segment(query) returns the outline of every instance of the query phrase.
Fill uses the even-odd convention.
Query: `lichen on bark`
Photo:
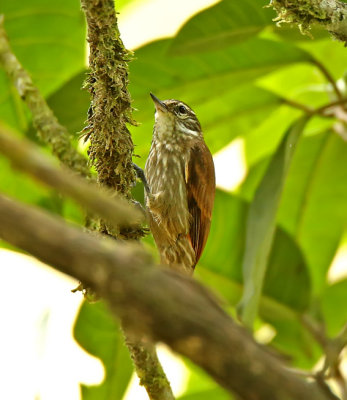
[[[113,0],[81,0],[82,8],[86,15],[88,30],[88,39],[90,50],[89,64],[90,70],[85,85],[91,95],[91,104],[88,114],[88,126],[84,129],[86,136],[90,139],[89,156],[97,171],[97,178],[100,185],[105,186],[131,200],[131,188],[136,180],[136,176],[132,161],[134,146],[127,124],[136,124],[131,116],[132,110],[130,94],[127,89],[128,81],[128,63],[132,57],[132,53],[125,49],[119,34]],[[174,398],[170,385],[156,355],[155,346],[151,344],[144,345],[141,339],[129,340],[128,331],[123,327],[129,350],[138,374],[151,400],[173,400]],[[138,239],[145,234],[146,230],[141,227],[115,229],[103,221],[100,221],[98,229],[101,233],[107,234],[117,239]],[[84,284],[76,289],[81,290]]]
[[[277,13],[277,17],[275,20],[278,24],[285,23],[297,24],[302,33],[310,35],[310,29],[313,24],[319,24],[329,31],[335,38],[346,43],[347,41],[347,3],[337,0],[271,0],[269,6],[273,7]]]
[[[129,198],[131,186],[137,179],[132,165],[133,145],[132,139],[126,124],[136,124],[131,116],[132,110],[130,94],[127,89],[128,79],[128,64],[132,55],[124,46],[120,38],[116,20],[113,1],[83,0],[82,7],[86,15],[88,26],[88,40],[90,48],[90,71],[85,86],[91,94],[92,103],[89,111],[87,133],[90,140],[89,156],[97,171],[99,183],[113,189]]]

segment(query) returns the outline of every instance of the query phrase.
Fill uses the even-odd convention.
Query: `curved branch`
[[[4,196],[0,196],[0,237],[12,244],[29,252],[43,261],[52,265],[59,270],[85,282],[107,300],[114,314],[120,316],[128,330],[137,336],[144,335],[153,341],[161,341],[167,344],[174,350],[189,358],[206,371],[221,385],[231,392],[236,392],[243,400],[327,400],[326,395],[314,384],[310,384],[300,379],[283,367],[280,362],[254,341],[249,334],[226,314],[209,292],[196,281],[168,269],[153,266],[151,258],[138,244],[120,243],[109,239],[96,237],[66,224],[63,220],[40,210],[16,203]]]
[[[53,153],[59,158],[61,162],[82,175],[89,177],[90,173],[87,160],[72,147],[67,129],[60,124],[38,89],[33,83],[29,74],[22,66],[12,51],[10,47],[4,27],[4,16],[0,14],[0,63],[4,69],[23,100],[31,111],[33,124],[39,135],[40,139],[51,147]]]
[[[337,0],[271,0],[270,6],[274,8],[278,15],[276,19],[279,23],[293,23],[297,24],[303,33],[307,33],[312,24],[319,24],[329,31],[335,38],[346,43],[347,41],[347,3]]]

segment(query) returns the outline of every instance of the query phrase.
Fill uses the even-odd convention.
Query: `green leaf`
[[[300,320],[300,315],[308,309],[311,299],[311,286],[309,273],[302,253],[292,237],[281,229],[276,229],[265,278],[263,291],[260,300],[259,314],[262,320],[272,325],[276,331],[274,346],[286,354],[292,361],[292,365],[311,366],[316,363],[321,353],[315,343],[302,326]],[[235,306],[241,298],[243,289],[242,276],[242,259],[245,246],[246,220],[250,204],[232,194],[217,190],[210,235],[204,252],[195,272],[195,277],[209,287],[218,297],[222,297],[221,303]],[[285,330],[288,325],[294,328]]]
[[[286,230],[297,242],[304,254],[308,264],[314,295],[319,296],[326,283],[326,275],[332,261],[341,238],[342,232],[347,219],[347,191],[345,183],[347,177],[344,165],[347,158],[347,143],[330,130],[314,134],[309,133],[307,125],[304,134],[299,141],[289,170],[277,216],[278,224]],[[243,198],[250,201],[265,172],[269,162],[268,156],[252,166],[238,193]],[[258,151],[255,146],[253,151]]]
[[[260,184],[257,190],[250,208],[247,220],[247,225],[246,244],[243,261],[244,291],[239,307],[242,319],[247,326],[252,327],[257,312],[270,252],[273,241],[276,223],[276,215],[284,183],[297,141],[301,134],[309,118],[305,116],[296,121],[289,129],[282,142],[271,161],[263,179]]]
[[[290,126],[295,120],[297,118],[302,115],[301,111],[292,108],[285,105],[276,108],[276,111],[270,115],[264,115],[264,119],[260,125],[254,127],[248,134],[244,136],[245,150],[245,155],[248,168],[267,157],[272,156],[280,144],[286,131],[288,130]],[[245,197],[250,201],[252,197]]]
[[[44,95],[51,93],[85,66],[85,23],[83,15],[80,9],[80,2],[76,0],[62,0],[50,2],[46,0],[33,0],[29,2],[18,0],[2,1],[1,11],[5,16],[5,25],[12,49],[23,66],[31,75],[35,83]],[[23,129],[28,120],[27,116],[23,115],[22,105],[17,95],[13,94],[13,88],[1,69],[0,74],[0,111],[1,119],[15,127]],[[24,120],[24,124],[18,124],[17,120]]]
[[[41,202],[43,198],[49,198],[52,191],[36,184],[28,177],[24,174],[20,172],[14,170],[11,166],[10,162],[2,156],[0,158],[0,191],[23,202],[35,204]]]
[[[263,8],[268,3],[267,0],[244,0],[241,2],[237,0],[225,0],[212,7],[201,12],[189,20],[177,34],[172,44],[170,51],[177,54],[186,54],[194,52],[215,50],[237,42],[243,41],[257,34],[267,25],[273,24],[272,20],[275,16],[274,11],[269,8]]]
[[[302,104],[306,104],[311,107],[318,107],[326,104],[331,100],[326,85],[326,78],[322,75],[314,64],[310,63],[300,63],[298,64],[290,65],[261,78],[257,80],[257,85],[276,94],[282,98],[294,100]]]
[[[301,368],[311,368],[315,365],[323,351],[303,326],[301,322],[301,310],[297,310],[290,305],[282,303],[270,295],[263,293],[260,299],[259,308],[259,315],[261,319],[272,326],[276,332],[275,337],[269,344],[285,355],[292,365]],[[243,288],[242,284],[221,273],[213,272],[199,265],[194,275],[214,292],[225,306],[226,300],[228,305],[236,305],[241,298]],[[290,294],[291,298],[295,297],[297,287],[298,289],[298,297],[309,298],[309,280],[307,268],[297,270],[297,276],[293,280],[293,273],[288,273],[289,279],[283,279],[283,276],[287,274],[286,268],[289,266],[292,272],[291,265],[285,262],[281,265],[281,280],[286,283],[286,288]],[[274,280],[274,289],[277,285],[278,281]],[[271,275],[271,266],[268,270],[269,277]],[[305,280],[307,286],[305,295]]]
[[[347,171],[345,167],[347,156],[347,143],[334,132],[329,131],[311,136],[305,136],[300,139],[297,150],[294,156],[285,187],[278,215],[278,221],[297,241],[305,256],[310,273],[314,295],[318,297],[326,285],[326,275],[342,236],[343,230],[347,222]]]
[[[216,283],[211,285],[217,289],[233,306],[239,301],[242,291],[242,260],[245,246],[246,228],[246,221],[249,208],[249,204],[241,199],[231,194],[217,190],[210,234],[206,248],[196,269],[196,275],[204,277],[207,269],[210,275],[203,281]],[[299,248],[290,236],[281,229],[275,231],[274,245],[271,249],[263,294],[268,300],[281,305],[279,308],[287,307],[296,313],[306,310],[310,302],[310,280],[305,261]],[[286,279],[282,284],[279,280],[285,273]],[[274,306],[270,313],[263,316],[274,314]]]
[[[337,80],[341,78],[344,74],[346,70],[347,56],[345,49],[344,43],[336,40],[332,40],[330,37],[325,40],[304,42],[300,44],[300,48],[304,50],[311,55],[312,59],[318,61],[318,67],[320,63],[332,75],[333,79]],[[330,84],[326,89],[331,93],[334,93]],[[319,73],[325,76],[321,70]]]
[[[83,70],[74,76],[60,87],[60,88],[47,98],[48,105],[52,108],[60,123],[65,126],[71,134],[75,134],[84,128],[87,117],[87,112],[90,105],[90,94],[81,88],[86,77],[87,70]]]
[[[288,64],[310,60],[306,53],[294,47],[281,44],[267,40],[253,38],[254,39],[219,50],[203,53],[180,56],[169,54],[169,50],[172,40],[161,40],[148,45],[138,50],[135,55],[137,59],[130,64],[130,90],[134,99],[134,105],[139,111],[135,113],[135,119],[140,122],[142,126],[132,129],[134,141],[137,145],[136,151],[139,156],[147,156],[149,148],[153,126],[153,105],[148,92],[153,91],[158,97],[163,99],[174,98],[183,100],[193,107],[199,118],[203,128],[207,143],[213,152],[222,148],[238,135],[248,134],[276,109],[280,100],[275,94],[257,87],[251,82],[256,78]]]
[[[217,385],[215,381],[204,371],[198,367],[188,360],[184,359],[185,364],[189,371],[189,376],[186,389],[183,395],[176,400],[206,400],[210,399],[217,400],[232,400],[233,398],[230,393],[225,391],[224,389]]]
[[[160,40],[143,47],[135,52],[136,60],[130,64],[131,78],[131,92],[135,100],[148,96],[149,89],[159,94],[158,90],[168,93],[174,92],[179,93],[192,83],[196,84],[202,80],[208,80],[210,85],[215,83],[216,78],[220,79],[218,88],[225,89],[225,78],[233,78],[233,84],[240,84],[265,74],[278,68],[292,63],[310,61],[311,57],[308,53],[294,46],[264,39],[254,38],[246,42],[236,44],[222,49],[199,54],[177,55],[170,54],[169,50],[173,39]],[[200,97],[200,93],[194,97]]]
[[[101,359],[105,368],[105,380],[101,385],[95,386],[82,386],[82,396],[84,400],[96,400],[121,399],[123,396],[128,385],[133,372],[132,363],[128,352],[124,344],[123,336],[119,326],[116,322],[104,303],[100,302],[92,304],[84,302],[80,310],[79,315],[74,328],[74,335],[76,339],[83,348],[91,354]]]
[[[300,318],[293,319],[291,320],[270,315],[268,318],[268,322],[275,328],[276,334],[274,338],[271,342],[271,346],[273,347],[289,360],[291,365],[301,369],[312,369],[316,364],[322,355],[322,349],[315,339],[302,324]]]
[[[325,326],[327,330],[327,334],[331,337],[333,337],[337,335],[347,322],[347,307],[343,306],[347,304],[347,279],[345,279],[327,287],[326,288],[322,295],[322,308]]]
[[[203,390],[188,394],[178,397],[178,400],[208,400],[212,399],[217,400],[230,400],[234,398],[229,393],[225,391],[221,388],[215,387],[217,388]]]

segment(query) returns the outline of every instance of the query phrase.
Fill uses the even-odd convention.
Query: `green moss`
[[[284,23],[297,24],[302,33],[311,36],[309,31],[312,24],[317,22],[321,24],[332,24],[332,16],[328,15],[326,9],[322,8],[319,0],[272,0],[269,6],[273,7],[277,13],[277,17],[275,20],[279,24]]]
[[[86,15],[88,27],[88,40],[90,48],[90,70],[84,87],[91,93],[91,105],[88,118],[88,125],[85,131],[90,140],[89,155],[91,162],[96,168],[99,183],[120,193],[126,197],[131,199],[131,189],[136,180],[136,176],[132,162],[134,147],[127,124],[135,124],[132,115],[131,97],[128,91],[128,63],[132,58],[132,53],[125,49],[119,33],[113,0],[82,0],[82,7]],[[131,239],[137,239],[143,235],[143,230],[139,228],[136,232],[122,231],[117,232],[101,223],[101,230],[114,236]]]

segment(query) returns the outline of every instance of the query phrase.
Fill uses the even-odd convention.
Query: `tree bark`
[[[337,0],[272,0],[270,4],[276,11],[278,15],[277,21],[280,23],[284,22],[297,24],[302,32],[309,33],[309,29],[312,24],[318,24],[326,29],[337,39],[346,43],[347,41],[347,3]]]
[[[89,62],[90,70],[86,85],[91,95],[91,106],[89,110],[87,134],[90,139],[89,155],[97,170],[99,184],[117,192],[127,198],[131,198],[131,189],[136,178],[132,160],[134,146],[126,123],[136,124],[132,117],[131,98],[127,88],[128,82],[128,63],[131,58],[131,54],[124,46],[119,33],[113,0],[81,0],[82,8],[85,14],[88,28],[88,39],[90,51]],[[169,382],[156,355],[155,347],[150,344],[144,345],[139,337],[137,341],[128,337],[126,341],[140,381],[144,385],[151,400],[173,400],[174,398]],[[99,222],[99,231],[117,238],[128,240],[141,238],[146,233],[140,226],[122,229],[116,229],[108,224],[107,219]],[[127,329],[123,326],[124,334],[128,336]]]
[[[36,209],[16,203],[0,195],[0,235],[4,240],[29,252],[57,269],[85,282],[107,300],[113,312],[122,319],[128,331],[137,336],[143,335],[154,341],[161,341],[169,345],[172,349],[189,358],[206,371],[220,384],[230,391],[236,393],[245,400],[326,400],[327,398],[316,385],[307,383],[288,371],[271,355],[263,347],[259,346],[243,328],[237,325],[219,305],[211,294],[196,281],[168,269],[153,266],[151,258],[138,244],[121,243],[105,238],[96,237],[66,224],[63,220]]]

